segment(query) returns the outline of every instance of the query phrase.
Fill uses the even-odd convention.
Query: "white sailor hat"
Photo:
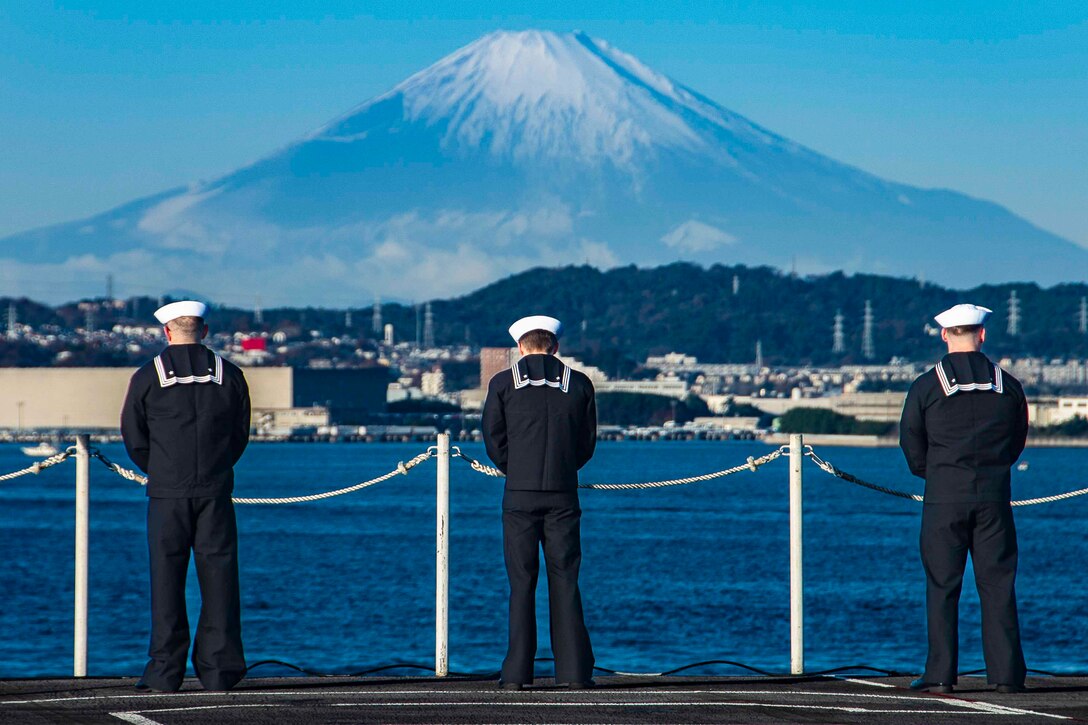
[[[154,312],[154,315],[159,322],[164,325],[177,318],[189,316],[203,318],[207,308],[205,304],[198,301],[187,300],[174,302],[164,305]]]
[[[972,304],[958,304],[935,316],[935,321],[943,328],[983,325],[986,319],[993,310]]]
[[[533,330],[544,330],[553,333],[557,338],[561,336],[563,327],[561,322],[557,319],[549,316],[539,315],[535,315],[522,318],[518,320],[510,326],[509,333],[516,342],[527,333]]]

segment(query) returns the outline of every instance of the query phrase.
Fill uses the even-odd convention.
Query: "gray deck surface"
[[[1031,678],[1027,694],[999,695],[981,679],[962,678],[953,695],[935,695],[908,691],[906,678],[604,677],[593,690],[572,691],[539,679],[535,687],[520,692],[500,691],[495,681],[422,678],[248,678],[230,693],[206,693],[192,680],[177,694],[136,693],[133,679],[0,680],[0,722],[32,725],[38,723],[135,723],[139,725],[234,723],[474,723],[904,723],[1022,723],[1067,720],[1088,722],[1088,678]]]

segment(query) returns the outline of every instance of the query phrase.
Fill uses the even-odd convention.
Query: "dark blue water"
[[[747,472],[715,481],[653,491],[583,491],[583,595],[598,665],[621,670],[660,671],[707,659],[730,659],[777,671],[789,669],[789,609],[787,464],[784,457],[753,474]],[[310,504],[238,507],[245,646],[250,662],[274,657],[320,671],[345,672],[396,662],[434,663],[434,463],[429,461],[412,472],[361,492]],[[830,477],[805,463],[806,665],[811,670],[858,663],[917,672],[924,660],[923,575],[916,548],[921,504],[867,491]],[[71,674],[74,462],[44,472],[0,484],[0,677]],[[96,675],[139,674],[145,661],[149,621],[144,491],[92,462],[89,672]],[[1021,550],[1018,592],[1028,667],[1066,671],[1088,670],[1085,567],[1088,562],[1088,497],[1016,510]],[[500,516],[501,480],[482,477],[457,460],[452,462],[450,658],[455,671],[495,671],[505,651],[507,591],[502,559]],[[422,450],[422,444],[323,445],[252,445],[238,469],[237,496],[280,496],[319,492],[372,478]],[[603,443],[582,479],[595,482],[652,480],[720,470],[768,449],[751,442]],[[1084,450],[1029,448],[1030,471],[1014,474],[1014,493],[1021,499],[1084,487]],[[859,476],[920,492],[895,449],[823,449],[826,458]],[[961,669],[982,668],[977,595],[969,575],[961,605]],[[16,446],[0,445],[0,473],[22,468],[29,461]],[[545,599],[539,598],[541,657],[548,655]],[[197,600],[195,575],[190,575],[190,609],[195,625]],[[119,446],[102,446],[107,456],[128,463]],[[482,458],[480,447],[468,445],[467,453]]]

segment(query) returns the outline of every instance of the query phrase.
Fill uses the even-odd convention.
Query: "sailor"
[[[991,310],[971,304],[959,304],[935,316],[948,352],[933,368],[915,380],[907,395],[900,428],[900,444],[911,472],[926,480],[920,538],[921,557],[927,580],[928,657],[924,674],[910,685],[912,689],[950,692],[957,681],[958,653],[958,603],[967,558],[970,553],[981,605],[983,645],[988,680],[1000,693],[1022,692],[1027,671],[1021,645],[1014,585],[1019,554],[1011,506],[1010,470],[1024,449],[1028,427],[1027,405],[1021,383],[979,352],[986,337],[984,323]]]
[[[596,442],[596,409],[593,385],[585,374],[571,369],[557,357],[562,326],[556,318],[538,315],[520,319],[508,329],[522,356],[512,367],[497,374],[490,380],[481,423],[488,456],[507,477],[502,507],[504,555],[510,587],[508,652],[502,666],[500,687],[517,691],[533,682],[536,641],[535,595],[541,545],[547,569],[551,641],[554,655],[556,682],[574,689],[591,688],[594,657],[584,619],[578,580],[581,559],[578,472],[592,457]]]
[[[240,681],[246,672],[241,633],[236,521],[231,497],[234,479],[233,469],[248,444],[250,424],[250,402],[247,384],[240,369],[200,343],[209,332],[204,320],[206,305],[193,300],[167,304],[155,312],[170,345],[133,375],[122,412],[121,431],[130,459],[148,475],[147,529],[150,567],[152,621],[148,663],[136,689],[169,692],[178,690],[184,678],[190,637],[184,590],[191,549],[194,556],[202,601],[192,652],[193,670],[206,690],[227,691]]]

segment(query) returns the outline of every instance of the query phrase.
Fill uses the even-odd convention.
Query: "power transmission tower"
[[[1015,290],[1011,290],[1008,304],[1008,316],[1007,333],[1011,336],[1018,336],[1020,332],[1020,307],[1018,298]]]
[[[734,274],[732,282],[732,292],[734,296],[738,295],[740,287],[740,279],[738,274]]]
[[[1081,297],[1078,317],[1078,329],[1081,334],[1088,334],[1088,297]]]
[[[875,349],[873,335],[873,317],[871,301],[866,299],[865,304],[863,322],[862,354],[865,359],[870,360],[875,359]]]
[[[833,346],[832,350],[833,354],[841,354],[845,352],[844,321],[844,317],[840,310],[837,310],[834,318],[833,333]]]
[[[382,317],[381,301],[379,297],[375,297],[372,318],[372,332],[376,335],[382,335],[384,327]]]
[[[108,274],[107,278],[106,299],[111,302],[114,298],[114,278],[112,274]]]
[[[434,319],[431,302],[427,302],[425,306],[423,336],[423,346],[427,349],[431,349],[435,347],[434,325]]]
[[[421,347],[422,339],[421,340],[422,324],[422,307],[417,303],[413,303],[416,318],[415,337],[415,346],[417,350]]]
[[[7,337],[10,339],[14,339],[17,335],[16,331],[17,327],[17,314],[15,304],[12,300],[11,302],[9,302],[7,318]]]
[[[352,314],[350,309],[345,312],[345,317],[344,322],[345,328],[351,329],[353,321]]]
[[[761,340],[757,340],[755,348],[756,357],[755,364],[758,371],[763,369],[763,357],[762,342]]]
[[[259,325],[263,324],[263,313],[260,296],[255,297],[255,302],[254,319],[256,324]]]

